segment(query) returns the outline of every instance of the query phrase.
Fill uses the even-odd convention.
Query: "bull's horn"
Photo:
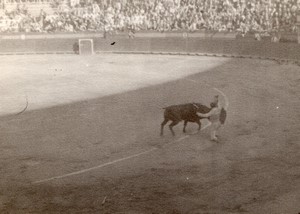
[[[199,105],[198,107],[194,102],[193,105],[193,106],[197,108],[198,109],[199,109]]]

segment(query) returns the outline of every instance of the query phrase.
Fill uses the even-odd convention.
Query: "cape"
[[[222,107],[220,114],[220,119],[219,119],[222,125],[224,124],[226,120],[227,114],[226,110],[223,108]]]

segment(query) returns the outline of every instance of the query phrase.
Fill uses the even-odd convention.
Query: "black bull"
[[[173,132],[173,127],[183,120],[184,122],[183,132],[185,132],[186,126],[188,122],[193,122],[198,124],[198,130],[202,129],[201,128],[201,124],[200,119],[204,119],[196,114],[198,113],[196,112],[203,113],[207,113],[212,109],[208,107],[199,103],[186,103],[188,104],[175,105],[169,106],[165,108],[164,115],[164,120],[161,124],[161,136],[163,135],[163,131],[164,127],[168,121],[172,121],[172,122],[169,126],[170,129],[173,135],[175,135],[174,130]]]

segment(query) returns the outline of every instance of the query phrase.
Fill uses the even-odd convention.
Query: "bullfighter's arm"
[[[213,108],[211,111],[205,114],[204,114],[197,112],[197,114],[198,116],[206,118],[211,116],[215,114],[217,110],[216,108]]]

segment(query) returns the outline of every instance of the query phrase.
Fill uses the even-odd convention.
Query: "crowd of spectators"
[[[195,31],[203,29],[207,30],[223,32],[236,32],[244,35],[249,32],[262,33],[268,33],[282,31],[287,31],[291,32],[296,31],[296,16],[300,1],[294,0],[142,0],[99,0],[79,1],[73,0],[70,5],[58,5],[53,14],[46,14],[42,9],[38,15],[33,16],[29,13],[27,7],[19,5],[14,11],[6,12],[0,19],[0,32],[70,32],[93,31],[118,32],[127,31],[134,32],[144,30],[150,30],[162,32],[169,31]]]

